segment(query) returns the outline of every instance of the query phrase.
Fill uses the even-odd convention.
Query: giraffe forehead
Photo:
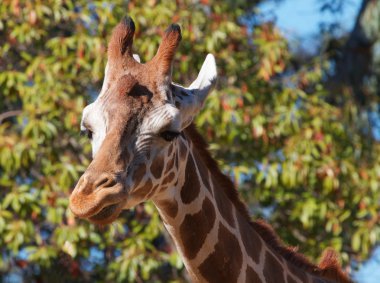
[[[108,88],[99,96],[97,100],[102,106],[103,111],[109,113],[109,116],[113,116],[116,114],[123,114],[125,119],[134,114],[141,114],[143,108],[144,116],[147,116],[157,127],[159,122],[165,122],[165,120],[173,120],[179,113],[178,109],[174,106],[170,88],[166,84],[157,82],[154,77],[149,76],[149,72],[139,72],[135,74],[132,72],[125,72],[112,82]]]
[[[93,107],[89,108],[87,112],[92,112],[91,115],[103,116],[105,121],[113,124],[118,123],[122,123],[126,124],[134,116],[141,116],[147,109],[151,108],[151,100],[153,96],[153,93],[147,86],[140,84],[133,76],[125,75],[118,79],[118,81],[114,84],[101,96],[93,103]]]
[[[132,66],[123,66],[116,68],[115,66],[111,66],[107,63],[104,81],[100,96],[105,96],[111,89],[111,93],[127,93],[136,84],[140,85],[151,92],[152,96],[154,95],[156,101],[163,101],[167,100],[172,101],[172,98],[170,86],[171,80],[169,77],[163,79],[157,70],[157,66],[149,64],[135,64]],[[136,90],[133,94],[136,95]]]

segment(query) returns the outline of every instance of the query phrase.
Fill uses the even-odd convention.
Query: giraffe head
[[[144,64],[140,63],[138,58],[132,54],[132,44],[135,27],[131,18],[125,18],[114,28],[108,47],[108,57],[102,89],[97,99],[83,110],[81,129],[86,132],[91,140],[93,160],[78,182],[70,197],[70,207],[74,214],[100,224],[110,223],[117,218],[122,209],[130,208],[152,197],[163,182],[167,182],[167,172],[171,171],[173,180],[175,173],[173,166],[172,154],[180,144],[177,138],[190,123],[202,107],[206,97],[216,82],[216,68],[213,55],[208,55],[196,80],[187,89],[171,82],[171,67],[175,51],[181,39],[181,32],[178,25],[172,24],[166,31],[156,54],[152,60]]]

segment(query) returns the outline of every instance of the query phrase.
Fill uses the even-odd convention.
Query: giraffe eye
[[[92,140],[93,134],[94,133],[90,130],[87,130],[87,137],[91,140]]]
[[[81,135],[85,135],[91,140],[92,140],[93,134],[94,133],[90,130],[86,128],[86,129],[81,131]]]
[[[179,132],[169,131],[165,131],[161,133],[160,132],[160,137],[169,142],[172,141],[179,136],[180,133]]]

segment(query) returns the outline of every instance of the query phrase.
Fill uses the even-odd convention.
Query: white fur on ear
[[[99,97],[101,97],[104,93],[106,89],[108,86],[108,81],[109,81],[108,77],[109,73],[108,75],[109,69],[109,62],[107,61],[105,69],[103,82],[101,91],[100,92]]]
[[[208,54],[195,81],[186,89],[190,90],[193,93],[194,97],[199,104],[201,104],[197,106],[193,105],[197,107],[202,107],[205,100],[207,96],[211,91],[216,84],[217,76],[217,72],[215,59],[212,54]]]
[[[141,60],[138,54],[133,54],[133,58],[139,63],[141,63]]]
[[[188,89],[192,90],[198,94],[203,101],[209,92],[215,85],[217,77],[217,73],[215,59],[213,55],[212,54],[208,54],[195,81],[190,85]]]
[[[180,110],[181,121],[181,125],[182,129],[188,126],[201,109],[207,96],[215,85],[216,84],[217,76],[216,65],[214,56],[212,54],[208,54],[195,81],[187,88],[176,84],[172,83],[173,90],[173,94],[176,101],[176,104]]]

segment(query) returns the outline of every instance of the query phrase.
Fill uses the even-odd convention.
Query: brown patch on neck
[[[202,276],[209,282],[213,282],[217,283],[224,282],[237,282],[240,272],[242,268],[242,252],[237,239],[224,225],[220,223],[218,234],[218,241],[215,247],[214,252],[209,255],[199,267],[199,270]]]
[[[185,141],[181,138],[180,138],[178,143],[178,148],[179,154],[177,154],[181,160],[185,160],[187,155],[188,150],[186,146]]]
[[[308,280],[307,272],[304,270],[296,266],[289,262],[287,262],[287,267],[290,272],[294,277],[299,279],[302,282],[307,282]],[[269,270],[269,267],[268,268]]]
[[[296,281],[289,275],[287,275],[287,282],[290,283],[297,283],[297,281]]]
[[[179,164],[178,159],[179,159],[179,155],[177,152],[175,155],[175,168],[178,168]]]
[[[166,166],[165,171],[167,172],[171,170],[174,166],[175,159],[175,155],[174,155],[170,157]]]
[[[157,203],[161,210],[163,210],[164,214],[165,214],[174,219],[176,216],[178,212],[178,203],[174,200],[171,201],[167,200],[161,200],[157,202]]]
[[[200,183],[198,179],[198,175],[197,175],[195,163],[192,156],[189,154],[185,171],[185,182],[182,188],[181,189],[181,198],[184,204],[188,204],[195,200],[199,194],[200,192]]]
[[[162,185],[166,185],[171,183],[173,180],[175,176],[175,173],[174,172],[170,172],[164,179],[162,182]]]
[[[151,172],[153,176],[157,179],[161,177],[164,167],[165,163],[164,158],[160,155],[153,161],[151,166],[150,169]]]
[[[253,228],[250,222],[247,222],[244,218],[240,217],[238,217],[238,222],[241,238],[248,255],[251,257],[254,262],[258,264],[259,263],[261,250],[263,249],[263,244],[259,236]]]
[[[211,186],[209,180],[209,171],[205,164],[204,163],[203,159],[199,156],[199,152],[195,150],[194,149],[193,154],[194,158],[197,165],[198,170],[201,180],[203,184],[209,192],[213,195],[213,190],[212,192]]]
[[[282,271],[284,270],[283,265],[282,267],[280,263],[270,252],[266,252],[265,257],[265,263],[263,271],[264,276],[266,281],[264,282],[286,282],[284,277],[284,273]],[[302,282],[307,282],[304,280],[302,280]]]
[[[235,222],[233,216],[233,208],[234,210],[232,203],[228,199],[226,200],[223,194],[215,194],[214,197],[216,201],[219,212],[223,218],[223,219],[227,221],[227,222],[231,227],[235,227]],[[214,187],[218,186],[218,184],[214,185]]]
[[[247,266],[246,275],[246,282],[251,283],[261,283],[261,281],[258,275],[254,269],[253,269],[249,266]],[[290,282],[288,281],[288,283],[292,283]]]
[[[134,192],[133,191],[133,196],[138,199],[144,200],[149,198],[149,196],[152,192],[153,185],[151,180],[149,178],[144,185]]]
[[[173,143],[171,143],[168,149],[167,156],[171,156],[173,149],[174,148]]]
[[[215,210],[211,201],[207,197],[203,202],[201,210],[197,213],[192,215],[186,215],[180,227],[180,237],[181,237],[184,249],[184,254],[187,259],[193,259],[197,255],[201,248],[208,234],[211,230],[214,225],[215,220],[216,216]]]
[[[314,277],[312,280],[314,280],[311,282],[315,283],[333,283],[329,280],[328,282],[326,282],[326,280]],[[298,282],[292,281],[287,281],[290,283],[296,283]]]
[[[138,186],[146,173],[146,168],[145,164],[140,164],[138,168],[134,171],[133,175],[133,179],[136,187],[137,186]]]

